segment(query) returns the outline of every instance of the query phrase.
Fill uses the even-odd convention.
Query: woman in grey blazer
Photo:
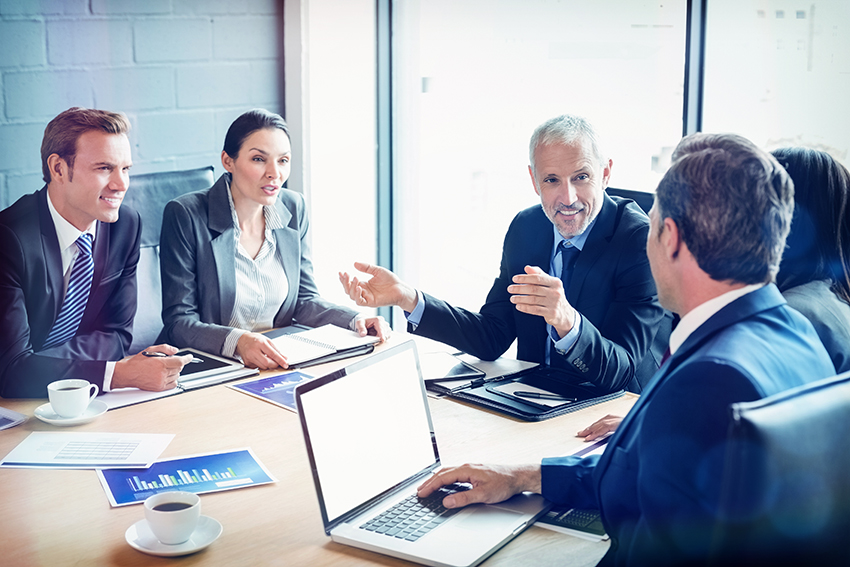
[[[172,344],[239,358],[248,366],[266,369],[286,366],[286,352],[280,352],[260,331],[297,323],[313,327],[329,323],[358,331],[361,335],[370,332],[383,339],[390,330],[382,317],[364,317],[354,310],[335,305],[322,299],[315,284],[307,237],[309,222],[302,195],[281,187],[290,174],[291,147],[287,125],[280,116],[261,109],[254,109],[238,117],[228,129],[221,157],[225,172],[210,189],[186,194],[169,202],[165,207],[160,243],[164,330],[160,338]]]
[[[850,172],[825,152],[800,147],[775,150],[773,154],[789,173],[795,185],[795,209],[790,233],[777,277],[777,285],[788,303],[811,321],[830,355],[838,373],[850,370]]]

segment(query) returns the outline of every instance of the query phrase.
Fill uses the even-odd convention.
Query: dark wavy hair
[[[287,136],[291,140],[287,125],[285,121],[280,115],[271,112],[265,109],[258,108],[246,112],[241,115],[230,125],[225,138],[223,150],[232,158],[237,158],[243,142],[255,131],[267,128],[276,128],[282,130]]]
[[[671,218],[676,224],[689,250],[702,270],[715,280],[750,284],[772,282],[778,271],[793,213],[793,185],[787,173],[772,156],[739,135],[697,133],[684,138],[673,152],[673,163],[659,184],[656,194],[656,204],[660,219]]]
[[[796,147],[777,150],[771,153],[787,171],[794,182],[796,206],[790,233],[777,278],[777,283],[781,291],[816,280],[829,280],[833,292],[850,304],[850,172],[827,153],[809,148]]]

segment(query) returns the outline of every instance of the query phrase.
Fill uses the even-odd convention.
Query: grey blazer
[[[160,261],[163,300],[162,315],[164,328],[158,340],[180,347],[192,347],[211,353],[221,353],[226,336],[232,329],[228,327],[235,301],[235,241],[233,220],[227,194],[229,173],[225,173],[210,189],[186,194],[171,201],[165,206],[160,243]],[[313,327],[329,323],[346,328],[358,312],[326,301],[321,298],[314,280],[307,237],[309,226],[304,199],[299,193],[283,189],[275,205],[285,228],[274,230],[278,255],[282,260],[290,290],[274,319],[275,327],[282,327],[296,322]]]
[[[830,282],[823,280],[816,280],[781,291],[789,305],[800,312],[811,322],[829,354],[835,366],[836,373],[842,373],[850,370],[850,306],[830,289]]]

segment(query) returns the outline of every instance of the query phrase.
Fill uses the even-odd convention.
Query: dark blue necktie
[[[42,348],[47,349],[61,344],[67,341],[75,335],[80,324],[85,309],[92,285],[94,266],[92,254],[92,234],[85,233],[80,236],[76,242],[79,251],[71,271],[68,287],[59,315]]]
[[[578,248],[573,245],[567,245],[563,239],[559,245],[562,263],[560,278],[564,286],[565,294],[566,296],[574,266],[580,251]]]

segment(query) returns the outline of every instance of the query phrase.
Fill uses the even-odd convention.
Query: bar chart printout
[[[159,461],[147,469],[97,470],[103,487],[113,507],[122,506],[142,502],[151,495],[163,492],[179,490],[200,494],[234,489],[276,482],[276,480],[255,456],[250,448],[226,452],[206,454]]]

